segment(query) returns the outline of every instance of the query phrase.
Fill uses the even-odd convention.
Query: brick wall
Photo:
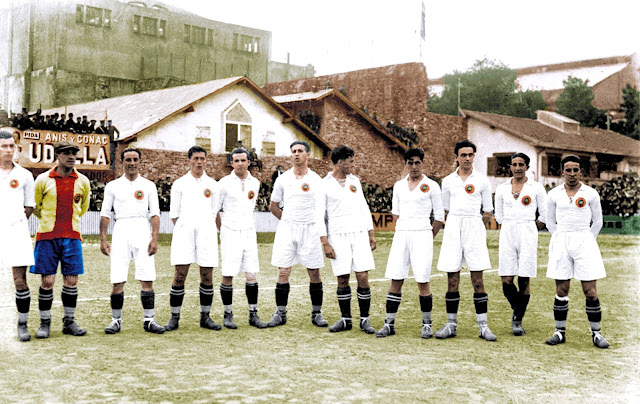
[[[312,91],[314,86],[318,89],[323,89],[329,80],[333,88],[345,87],[348,98],[357,105],[366,107],[371,115],[375,112],[379,121],[384,125],[393,118],[398,126],[414,128],[420,139],[420,146],[425,148],[426,156],[425,173],[442,178],[451,172],[455,167],[453,148],[456,141],[467,138],[467,128],[464,119],[459,117],[428,113],[426,108],[427,96],[427,76],[425,66],[420,63],[410,63],[297,80],[267,84],[263,89],[272,96]],[[377,173],[371,175],[375,178],[382,178],[381,182],[388,183],[393,176],[389,171],[387,174]],[[377,162],[380,154],[369,150],[366,159]],[[364,172],[363,181],[369,182],[368,173]],[[392,165],[383,165],[391,171],[401,171],[391,169]],[[350,148],[353,141],[347,141]],[[323,136],[328,136],[322,128]],[[335,144],[328,139],[332,146]]]

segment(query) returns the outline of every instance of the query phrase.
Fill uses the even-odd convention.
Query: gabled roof
[[[614,132],[597,128],[579,127],[579,134],[563,132],[533,119],[521,118],[482,112],[462,110],[463,117],[476,119],[486,124],[502,130],[526,141],[534,146],[554,149],[593,153],[600,153],[633,157],[640,157],[640,141],[631,138]]]
[[[65,113],[65,108],[69,113],[73,113],[75,118],[87,115],[89,119],[94,119],[99,121],[108,117],[118,129],[120,133],[118,141],[130,139],[138,135],[145,130],[165,120],[190,109],[198,102],[222,90],[237,85],[242,85],[247,87],[283,116],[283,124],[290,123],[297,127],[309,138],[326,151],[332,150],[329,144],[298,119],[293,116],[284,108],[248,78],[241,76],[215,80],[202,83],[157,90],[99,100],[87,103],[49,109],[42,112],[43,116],[57,113]]]
[[[335,97],[344,104],[349,109],[356,113],[369,124],[386,140],[398,147],[405,152],[409,147],[387,131],[385,127],[377,121],[372,118],[341,93],[333,89],[326,89],[313,92],[308,92],[277,96],[272,97],[274,100],[282,104],[290,104],[298,102],[319,101],[328,97]]]

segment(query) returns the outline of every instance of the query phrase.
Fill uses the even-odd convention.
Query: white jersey
[[[190,223],[197,223],[203,220],[214,220],[217,214],[219,191],[218,183],[205,173],[199,178],[195,178],[190,172],[175,181],[171,189],[170,218],[172,219],[179,218]]]
[[[564,183],[549,191],[547,202],[546,223],[548,230],[552,233],[556,231],[565,232],[591,231],[595,238],[597,236],[602,227],[603,221],[601,207],[600,196],[597,191],[581,182],[580,187],[577,192],[572,198],[568,196],[565,188]]]
[[[423,174],[422,178],[417,186],[412,190],[409,189],[408,175],[404,178],[394,184],[393,190],[392,209],[392,214],[399,217],[396,223],[396,231],[401,230],[431,230],[432,226],[430,220],[430,216],[433,209],[435,220],[444,222],[444,211],[442,206],[441,191],[438,184]]]
[[[124,174],[122,176],[108,183],[104,190],[104,196],[100,216],[111,218],[112,209],[115,213],[115,220],[130,218],[148,218],[160,215],[158,196],[155,184],[139,175],[131,182]]]
[[[235,230],[254,229],[254,218],[253,214],[258,196],[260,185],[260,181],[248,173],[246,178],[242,180],[232,171],[229,175],[224,177],[218,182],[219,190],[219,201],[218,210],[222,210],[221,219],[222,226]]]
[[[346,176],[344,187],[340,185],[330,172],[323,180],[323,185],[322,190],[325,195],[321,199],[321,210],[328,220],[328,231],[324,226],[320,226],[320,236],[326,236],[327,234],[341,234],[373,230],[373,223],[369,208],[363,193],[359,178],[351,174]]]
[[[322,195],[321,189],[322,185],[322,178],[309,168],[307,172],[302,178],[297,179],[292,168],[277,177],[271,196],[271,202],[283,203],[284,207],[282,214],[281,220],[286,222],[303,224],[318,223],[324,219],[319,212],[320,199]]]
[[[481,217],[481,208],[483,212],[493,212],[491,189],[491,185],[487,177],[481,174],[474,168],[471,173],[464,182],[458,174],[458,169],[443,179],[442,184],[442,197],[443,207],[445,211],[449,211],[449,215],[473,217]]]
[[[536,221],[536,209],[539,213],[538,221],[545,222],[546,218],[546,192],[543,186],[539,183],[530,179],[526,181],[517,199],[514,199],[512,193],[512,177],[510,179],[496,187],[495,198],[495,217],[497,222],[501,224],[505,221],[524,222]]]
[[[35,183],[33,175],[27,170],[15,163],[14,167],[4,179],[0,180],[1,197],[0,198],[0,224],[9,225],[26,219],[24,211],[24,207],[35,207]]]

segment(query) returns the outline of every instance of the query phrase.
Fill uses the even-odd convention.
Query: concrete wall
[[[11,106],[12,111],[19,111],[27,100],[21,95],[29,85],[30,73],[51,69],[53,82],[45,85],[41,82],[34,87],[38,92],[26,107],[34,111],[41,104],[45,108],[89,101],[97,98],[133,93],[132,86],[119,84],[159,77],[174,77],[179,84],[200,82],[227,77],[244,75],[263,86],[269,78],[271,39],[271,32],[211,20],[173,8],[165,10],[140,7],[113,0],[48,0],[30,1],[16,0],[13,7],[0,13],[0,57],[5,58],[0,65],[8,67],[0,71],[0,107]],[[102,8],[111,12],[110,26],[97,26],[77,21],[77,6]],[[166,22],[164,36],[143,34],[141,28],[144,17]],[[205,29],[205,44],[185,41],[185,25]],[[314,74],[313,67],[289,65],[287,75],[292,78],[303,77]],[[118,88],[111,92],[96,91],[104,78]],[[242,37],[252,38],[252,47],[249,51],[243,47]],[[140,30],[134,31],[135,16],[141,17]],[[43,93],[43,88],[50,88],[54,94]],[[57,75],[58,71],[64,71],[66,75]],[[28,81],[14,79],[24,78],[25,73]],[[76,77],[71,81],[65,81],[70,77]]]

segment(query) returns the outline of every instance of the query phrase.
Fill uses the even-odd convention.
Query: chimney
[[[580,135],[580,123],[567,117],[557,113],[549,111],[537,110],[537,121],[543,124],[565,133]]]

